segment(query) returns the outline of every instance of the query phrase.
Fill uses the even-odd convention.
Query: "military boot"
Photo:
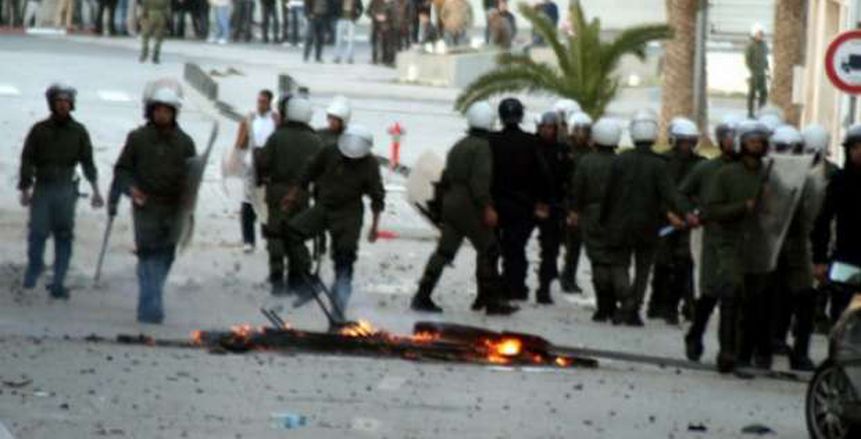
[[[550,294],[550,287],[549,282],[543,281],[536,292],[536,303],[544,305],[550,305],[555,304]]]
[[[414,311],[432,313],[442,313],[443,309],[436,304],[434,302],[431,297],[436,282],[427,278],[420,281],[418,290],[411,300],[410,308]]]
[[[283,273],[272,273],[269,278],[269,282],[271,287],[271,296],[283,296],[288,294],[288,289],[285,283]]]

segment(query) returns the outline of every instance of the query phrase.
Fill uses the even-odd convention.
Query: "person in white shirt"
[[[255,248],[255,236],[254,227],[257,217],[252,203],[257,185],[257,178],[253,165],[253,158],[256,151],[264,145],[269,137],[277,128],[279,116],[272,108],[273,93],[269,90],[263,90],[258,93],[256,111],[250,113],[240,124],[234,148],[241,151],[242,168],[244,183],[244,199],[241,206],[241,226],[243,241],[243,249],[245,253],[252,253]]]

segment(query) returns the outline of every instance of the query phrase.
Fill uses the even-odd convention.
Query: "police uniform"
[[[294,259],[288,250],[288,222],[308,205],[307,197],[297,202],[289,212],[285,212],[282,206],[282,201],[292,186],[298,184],[303,168],[323,149],[323,143],[314,130],[304,123],[288,121],[276,130],[269,138],[257,157],[258,174],[266,187],[266,201],[268,208],[268,221],[264,228],[264,236],[267,240],[267,248],[269,255],[269,274],[273,294],[285,294],[284,283],[285,257],[289,262],[288,284],[289,288],[298,288],[302,283],[302,275],[304,271],[303,261]]]
[[[635,264],[635,277],[631,289],[624,296],[619,298],[622,307],[619,314],[614,319],[618,324],[623,322],[640,325],[639,311],[643,301],[655,255],[659,229],[666,224],[666,212],[676,210],[676,194],[667,167],[666,160],[651,150],[650,146],[641,146],[619,154],[613,164],[605,200],[602,207],[601,219],[606,222],[606,227],[614,247],[625,254],[628,261],[633,257]]]
[[[563,232],[565,252],[563,260],[563,269],[560,278],[560,283],[564,291],[574,292],[579,291],[576,281],[576,276],[578,268],[582,242],[582,233],[580,227],[566,227]],[[566,188],[566,192],[570,195],[571,188],[570,184],[576,171],[582,158],[592,151],[591,147],[574,145],[570,147],[569,159],[567,160],[568,167],[566,180],[569,184]]]
[[[160,52],[163,39],[167,29],[170,11],[170,0],[142,0],[143,13],[141,18],[142,22],[142,47],[140,61],[145,63],[149,54],[149,42],[151,38],[155,38],[152,61],[155,63],[160,63]]]
[[[613,149],[606,147],[597,147],[595,151],[586,155],[579,161],[571,183],[571,201],[572,211],[578,215],[580,228],[588,257],[592,265],[593,282],[598,308],[592,320],[604,321],[612,317],[616,311],[619,298],[623,297],[630,288],[627,261],[623,252],[612,247],[608,232],[600,218],[601,210],[615,155]]]
[[[485,225],[482,220],[484,209],[493,205],[490,189],[492,178],[492,155],[487,138],[489,134],[483,130],[472,129],[469,134],[454,145],[448,154],[441,184],[443,189],[442,202],[441,235],[436,248],[426,266],[412,307],[427,311],[430,297],[445,267],[453,261],[464,239],[468,239],[476,251],[476,279],[478,287],[478,295],[474,309],[502,300],[502,282],[497,267],[499,248],[493,229]]]
[[[44,267],[43,256],[47,237],[53,236],[55,248],[54,277],[51,292],[52,297],[68,297],[68,292],[62,287],[70,263],[74,228],[75,208],[78,192],[75,180],[75,170],[78,164],[82,166],[85,177],[91,184],[95,184],[97,175],[90,138],[85,127],[70,117],[64,121],[53,116],[34,125],[27,135],[21,157],[19,190],[33,190],[30,206],[30,215],[28,237],[28,264],[24,281],[24,288],[33,288]]]
[[[680,302],[684,300],[685,316],[690,320],[692,312],[694,296],[693,260],[690,247],[690,230],[679,230],[667,236],[660,239],[656,253],[655,263],[652,284],[652,294],[650,300],[648,313],[650,317],[664,317],[668,323],[674,324],[678,322],[678,314]],[[667,169],[674,187],[678,187],[696,165],[705,158],[695,153],[684,155],[675,150],[671,150],[664,154],[667,164]]]
[[[167,276],[174,260],[176,247],[181,232],[180,209],[187,200],[183,199],[188,173],[187,160],[195,156],[196,152],[192,139],[177,126],[162,130],[150,123],[130,132],[116,165],[110,203],[115,206],[121,193],[127,193],[132,186],[145,194],[146,198],[143,205],[133,204],[134,235],[138,260],[137,272],[140,290],[137,315],[140,322],[159,323],[164,319],[162,295]]]
[[[369,196],[372,213],[378,214],[384,210],[385,190],[382,183],[379,162],[372,154],[357,159],[349,158],[342,154],[337,145],[332,145],[325,148],[305,165],[297,181],[298,188],[306,189],[313,183],[315,190],[315,204],[310,208],[294,216],[288,223],[289,249],[291,261],[295,258],[296,264],[303,274],[309,271],[311,264],[310,254],[303,242],[327,231],[331,241],[331,248],[335,274],[334,294],[338,303],[338,310],[344,312],[352,290],[353,265],[356,260],[364,213],[363,196]],[[345,316],[340,314],[339,319],[344,320]]]

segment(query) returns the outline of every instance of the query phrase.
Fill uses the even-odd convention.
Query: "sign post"
[[[861,30],[851,30],[840,34],[830,43],[825,58],[825,66],[827,75],[832,84],[841,91],[851,95],[861,94]]]

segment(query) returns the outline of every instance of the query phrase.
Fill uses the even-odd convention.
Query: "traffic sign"
[[[861,30],[851,30],[840,34],[830,43],[825,58],[825,65],[827,76],[835,87],[849,94],[861,94]]]

